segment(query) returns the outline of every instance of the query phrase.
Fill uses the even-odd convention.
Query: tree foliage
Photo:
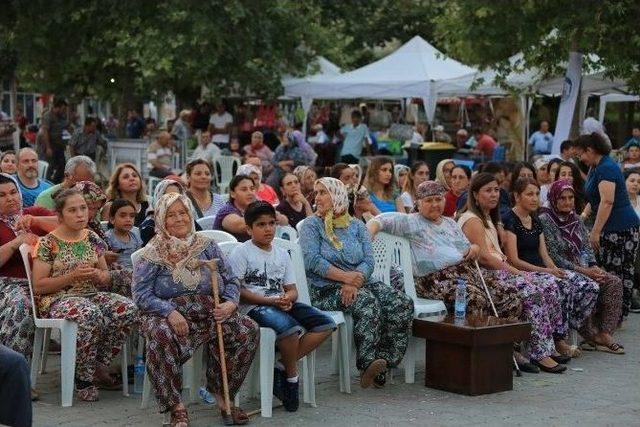
[[[578,2],[571,0],[450,0],[445,2],[443,11],[434,21],[436,25],[435,36],[448,53],[459,58],[464,62],[498,69],[502,78],[514,69],[538,67],[546,77],[564,72],[569,51],[574,50],[585,53],[585,71],[605,69],[607,77],[625,78],[634,90],[640,89],[640,33],[638,25],[640,21],[640,3],[636,0],[590,0]],[[522,53],[522,60],[516,63],[509,63],[508,57]]]
[[[139,98],[169,90],[180,92],[197,90],[204,84],[217,96],[252,93],[269,97],[279,93],[282,73],[295,74],[303,72],[320,47],[331,43],[331,31],[319,26],[319,10],[317,6],[293,0],[129,0],[125,2],[113,0],[88,0],[84,2],[72,2],[33,0],[27,8],[18,0],[8,3],[14,18],[1,20],[11,42],[7,44],[16,55],[16,73],[22,85],[68,95],[125,98]]]

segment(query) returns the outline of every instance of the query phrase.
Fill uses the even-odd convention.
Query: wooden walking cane
[[[483,287],[488,298],[492,308],[495,316],[499,319],[499,316],[496,309],[490,293],[487,286],[477,260],[474,260],[475,265],[482,283]],[[521,372],[516,360],[515,355],[512,354],[514,364],[516,371],[516,376],[521,378]]]
[[[221,322],[216,321],[216,330],[218,341],[219,352],[223,387],[223,395],[225,402],[225,414],[223,414],[223,418],[225,425],[233,425],[233,420],[231,410],[226,362],[223,336]],[[209,261],[201,261],[210,270],[211,276],[211,285],[214,302],[214,307],[216,310],[219,306],[219,295],[218,272],[218,258],[215,258]]]

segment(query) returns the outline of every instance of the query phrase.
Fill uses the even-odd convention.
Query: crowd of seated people
[[[414,314],[413,300],[399,286],[375,280],[372,241],[382,232],[408,239],[411,255],[412,274],[418,297],[441,300],[452,312],[458,279],[465,278],[469,313],[490,315],[493,303],[500,317],[532,323],[530,339],[513,345],[518,368],[526,372],[562,373],[571,359],[589,350],[624,355],[625,349],[615,336],[630,312],[638,312],[638,247],[640,243],[640,169],[636,169],[638,145],[632,141],[622,165],[609,156],[611,148],[598,133],[584,135],[571,143],[572,157],[511,164],[490,162],[479,165],[475,171],[446,158],[432,172],[425,162],[397,166],[391,157],[374,156],[367,167],[339,162],[328,171],[310,166],[296,134],[287,131],[272,156],[259,135],[254,133],[245,158],[223,195],[216,192],[212,180],[214,169],[208,159],[196,158],[187,164],[184,176],[167,174],[148,197],[142,173],[129,162],[115,167],[105,192],[95,181],[95,163],[84,155],[68,159],[62,183],[52,187],[32,182],[33,149],[18,151],[16,174],[0,173],[0,343],[30,360],[34,332],[29,285],[41,317],[72,319],[78,326],[75,386],[79,400],[98,401],[101,389],[111,390],[122,386],[109,365],[133,329],[146,337],[145,364],[160,411],[170,413],[172,426],[188,426],[189,415],[180,395],[182,381],[179,368],[200,345],[207,345],[207,390],[213,395],[226,422],[245,425],[249,416],[239,407],[226,408],[221,382],[216,323],[222,321],[231,399],[239,391],[258,346],[259,326],[274,328],[280,350],[274,373],[274,393],[289,412],[298,409],[298,376],[296,362],[324,342],[336,325],[319,310],[350,313],[361,387],[385,387],[389,370],[399,365],[406,350]],[[297,227],[312,306],[299,303],[290,256],[273,241],[280,226]],[[241,245],[226,256],[214,241],[197,231],[209,227],[231,234]],[[31,245],[33,279],[30,285],[18,249],[23,244]],[[222,302],[216,306],[211,295],[212,274],[217,274]],[[580,346],[571,345],[568,338],[572,328],[581,334]],[[212,273],[202,262],[218,258],[218,271]],[[196,221],[207,216],[214,219],[205,228]],[[131,254],[141,248],[139,261],[131,263]],[[490,296],[484,291],[481,277],[486,281]]]

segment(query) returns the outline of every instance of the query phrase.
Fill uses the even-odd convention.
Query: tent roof
[[[358,69],[335,76],[328,77],[324,76],[307,78],[285,83],[285,95],[324,99],[335,98],[398,98],[426,96],[429,91],[429,82],[471,74],[476,70],[447,57],[417,35],[392,53],[381,59]]]

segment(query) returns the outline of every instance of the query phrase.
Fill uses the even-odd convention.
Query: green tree
[[[28,8],[21,1],[13,0],[5,6],[11,19],[2,18],[2,35],[0,46],[15,55],[16,60],[13,67],[22,86],[74,97],[94,96],[122,102],[125,106],[168,90],[188,94],[197,93],[202,85],[208,86],[216,97],[251,93],[269,98],[280,94],[280,79],[283,74],[300,74],[322,46],[330,45],[334,37],[331,31],[319,25],[319,8],[314,4],[289,0],[154,0],[131,0],[124,2],[113,0],[88,0],[84,2],[31,1]]]
[[[460,58],[464,62],[497,69],[502,79],[514,69],[537,67],[547,76],[561,74],[564,70],[570,50],[585,53],[584,71],[604,69],[608,77],[626,79],[631,87],[637,91],[640,87],[640,75],[638,68],[640,61],[640,33],[638,25],[640,21],[640,3],[636,0],[589,0],[577,2],[572,0],[450,0],[444,3],[443,13],[434,19],[436,38],[447,53]],[[522,61],[516,64],[510,64],[507,58],[518,53],[522,53]]]

